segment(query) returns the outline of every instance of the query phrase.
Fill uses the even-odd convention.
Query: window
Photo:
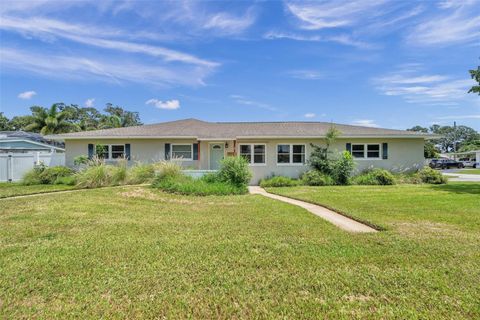
[[[99,144],[95,146],[95,153],[99,158],[107,160],[120,159],[126,158],[125,157],[125,145],[107,145]]]
[[[371,144],[367,145],[367,158],[380,158],[380,145],[378,144]]]
[[[301,144],[278,144],[277,147],[277,164],[305,164],[305,145]]]
[[[185,160],[192,160],[193,158],[193,148],[192,144],[173,144],[171,145],[172,155],[172,159]]]
[[[363,159],[380,159],[381,154],[380,151],[380,144],[352,144],[352,155],[354,158]]]
[[[266,148],[265,144],[240,144],[239,149],[240,147],[240,153],[239,151],[240,156],[245,158],[250,164],[265,164],[266,162]]]
[[[364,158],[364,151],[365,145],[361,144],[353,144],[352,147],[352,156],[355,158]]]

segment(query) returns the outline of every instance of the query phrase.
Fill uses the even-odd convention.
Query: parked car
[[[465,166],[463,167],[471,167],[476,168],[476,160],[471,158],[462,158],[458,160]]]
[[[431,168],[440,169],[459,168],[463,168],[464,166],[465,165],[461,162],[455,160],[447,159],[433,159],[429,164],[429,165]]]

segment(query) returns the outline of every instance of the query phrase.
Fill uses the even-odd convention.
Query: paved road
[[[449,181],[474,182],[480,182],[480,175],[476,174],[463,174],[458,172],[458,169],[449,169],[447,170],[442,170],[442,174],[448,177],[449,177]]]

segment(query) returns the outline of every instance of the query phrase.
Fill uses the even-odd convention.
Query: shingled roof
[[[57,140],[104,138],[189,138],[201,140],[209,140],[216,139],[220,140],[250,138],[319,138],[324,137],[329,129],[334,126],[340,131],[342,137],[391,137],[430,138],[432,135],[409,131],[377,128],[320,122],[208,122],[195,119],[180,120],[139,126],[88,131],[54,135],[48,137]]]

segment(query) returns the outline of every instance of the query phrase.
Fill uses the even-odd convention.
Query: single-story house
[[[63,153],[64,151],[63,144],[45,139],[42,135],[35,133],[20,131],[0,131],[0,153],[13,153],[17,154],[19,153],[23,154],[28,153]]]
[[[65,142],[66,156],[66,165],[73,166],[75,157],[83,155],[93,156],[98,149],[96,145],[102,145],[102,156],[108,161],[116,161],[125,157],[131,162],[153,162],[172,158],[186,168],[200,170],[215,170],[219,168],[219,161],[227,156],[242,156],[248,159],[253,173],[252,184],[256,184],[262,178],[274,175],[297,177],[307,170],[311,144],[324,145],[326,132],[333,126],[342,133],[331,148],[340,151],[347,150],[352,153],[356,163],[357,171],[372,167],[400,171],[414,170],[424,165],[424,143],[431,135],[416,132],[328,123],[324,122],[208,122],[195,119],[185,119],[174,121],[140,126],[108,129],[54,135],[49,138]]]

